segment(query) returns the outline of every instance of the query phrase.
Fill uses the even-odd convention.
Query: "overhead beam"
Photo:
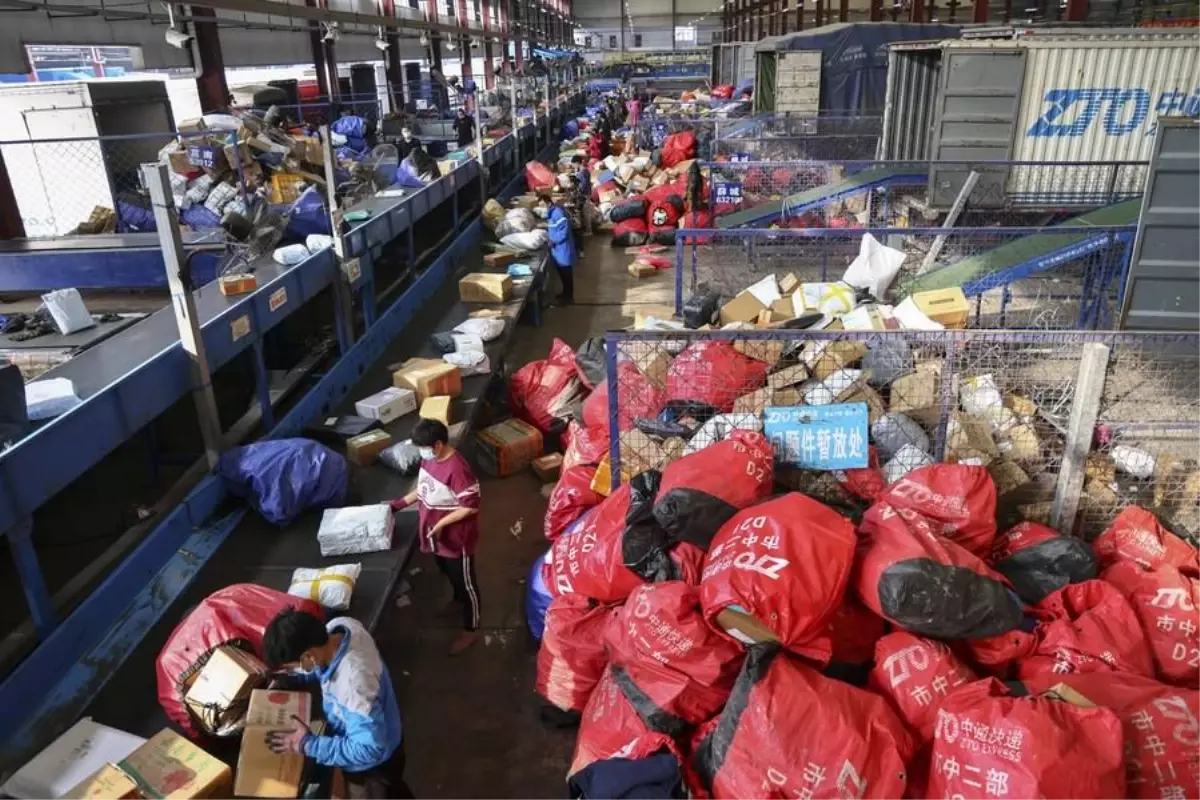
[[[421,30],[451,34],[461,34],[462,26],[430,21],[420,21],[322,8],[291,5],[271,0],[197,0],[189,5],[234,12],[286,17],[318,22],[334,22],[347,25],[374,26],[402,30]]]

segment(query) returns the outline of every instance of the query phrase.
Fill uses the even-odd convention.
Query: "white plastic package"
[[[919,309],[911,297],[907,297],[893,308],[893,316],[904,330],[944,330],[944,325],[930,318]]]
[[[866,289],[878,300],[883,300],[884,296],[900,269],[906,257],[905,252],[883,245],[869,233],[864,233],[860,243],[860,250],[858,255],[851,263],[844,274],[843,281],[853,287]]]
[[[87,310],[80,293],[74,288],[54,290],[41,296],[60,333],[64,335],[95,326],[95,321]]]
[[[213,186],[214,182],[213,178],[206,173],[194,179],[184,195],[190,200],[192,205],[203,203],[206,199]]]
[[[891,459],[884,464],[882,469],[885,481],[889,485],[900,479],[913,470],[925,466],[933,464],[934,460],[928,454],[911,444],[907,444],[900,448]]]
[[[202,120],[205,126],[210,129],[216,130],[237,131],[242,125],[241,121],[229,114],[215,113],[202,115]]]
[[[444,361],[458,367],[464,376],[480,374],[490,374],[491,370],[490,361],[485,352],[481,350],[460,350],[443,356]]]
[[[6,796],[28,800],[50,798],[54,800],[64,797],[81,783],[107,764],[117,764],[146,742],[144,738],[94,722],[89,716],[76,723],[12,775],[0,790]]]
[[[504,331],[505,323],[503,319],[491,317],[483,317],[479,318],[470,318],[454,327],[454,333],[468,334],[476,336],[484,342],[490,342],[497,338]]]
[[[1143,449],[1126,445],[1117,445],[1112,448],[1111,457],[1117,469],[1139,479],[1148,479],[1154,475],[1156,464],[1156,460],[1154,456]]]
[[[824,384],[833,398],[836,398],[848,389],[857,381],[862,377],[862,370],[858,369],[843,368],[835,371],[829,375],[824,380]]]
[[[475,351],[483,352],[484,348],[484,344],[482,338],[474,334],[459,332],[457,331],[451,334],[455,347],[455,352],[460,353]]]
[[[233,185],[221,182],[213,186],[204,202],[204,206],[219,216],[223,212],[224,208],[236,198],[238,190]]]
[[[969,414],[990,419],[995,418],[1003,407],[1003,399],[991,374],[985,374],[968,378],[964,380],[959,389],[960,402],[963,409]]]
[[[831,316],[838,316],[853,309],[855,305],[855,294],[853,288],[841,282],[834,283],[802,283],[798,294],[803,300],[805,310],[815,310]]]
[[[25,391],[28,417],[32,421],[54,418],[70,410],[80,404],[81,400],[76,396],[72,381],[65,378],[51,378],[25,384]]]
[[[298,244],[293,244],[274,250],[272,258],[277,263],[286,266],[290,266],[301,263],[308,258],[310,254],[308,250],[304,245]]]
[[[775,275],[772,274],[747,287],[746,291],[752,295],[761,303],[768,308],[777,301],[782,298]]]
[[[361,571],[361,563],[352,563],[332,566],[318,569],[300,568],[294,570],[288,592],[292,596],[311,599],[325,608],[342,611],[347,610],[350,606],[354,588]]]
[[[391,548],[391,544],[394,521],[390,506],[385,503],[325,510],[317,534],[321,555],[325,557],[383,551]]]
[[[334,241],[332,236],[321,234],[309,234],[305,240],[305,245],[309,252],[314,254],[321,251],[332,247]]]
[[[827,405],[835,403],[835,396],[824,382],[814,379],[807,379],[799,384],[797,387],[806,405]]]
[[[686,445],[684,453],[686,455],[696,452],[710,445],[727,439],[731,432],[735,430],[743,430],[755,432],[762,432],[762,422],[759,415],[755,413],[730,413],[713,416],[696,431]]]
[[[912,445],[923,452],[929,450],[929,439],[927,434],[919,424],[904,414],[894,412],[883,415],[870,426],[871,438],[878,450],[881,457],[886,460],[895,456],[906,446]]]
[[[527,251],[537,250],[545,246],[548,240],[548,236],[546,231],[542,229],[538,229],[523,233],[514,233],[504,237],[501,241],[505,246]]]

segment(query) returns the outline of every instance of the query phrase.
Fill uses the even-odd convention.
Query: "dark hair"
[[[413,444],[419,447],[431,447],[436,443],[448,443],[448,429],[440,420],[422,418],[417,423],[413,430],[411,437]]]
[[[584,164],[583,157],[579,155],[576,155],[571,158],[571,163],[576,164]]]
[[[328,632],[324,622],[313,614],[292,608],[279,613],[268,625],[263,635],[263,654],[268,666],[274,668],[283,664],[297,662],[307,650],[324,645],[328,640]]]

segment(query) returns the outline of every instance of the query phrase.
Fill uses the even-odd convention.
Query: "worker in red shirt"
[[[441,421],[422,418],[414,428],[411,439],[418,448],[422,459],[416,490],[390,502],[396,511],[418,503],[418,533],[421,550],[434,554],[439,569],[449,581],[453,590],[453,603],[461,605],[463,630],[450,647],[450,655],[460,655],[476,642],[480,620],[480,603],[473,556],[479,534],[478,515],[480,504],[480,485],[468,462],[448,441],[448,430]]]

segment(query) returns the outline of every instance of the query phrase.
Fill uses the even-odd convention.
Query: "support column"
[[[389,45],[384,57],[386,87],[389,104],[389,112],[398,113],[404,109],[403,82],[400,54],[400,38],[397,29],[389,28],[384,31],[384,39]],[[391,18],[395,18],[395,11],[394,0],[379,0],[381,15]]]
[[[988,4],[987,0],[974,0],[973,7],[973,13],[972,22],[977,23],[984,23],[988,22]]]
[[[789,0],[781,0],[781,5],[779,14],[780,22],[780,35],[786,35],[789,31],[789,13],[790,5]]]
[[[883,0],[870,0],[870,21],[874,22],[883,21]],[[986,3],[986,0],[982,1]]]
[[[1088,0],[1067,0],[1065,17],[1065,21],[1070,22],[1083,22],[1087,20],[1089,8]]]
[[[489,0],[481,0],[482,22],[484,33],[483,41],[484,69],[485,88],[490,91],[495,89],[495,73],[493,61],[494,57],[490,16],[490,5]]]
[[[198,58],[196,84],[201,108],[205,113],[228,107],[229,97],[215,11],[211,8],[192,6],[193,30],[195,41],[195,52]]]
[[[25,238],[26,234],[19,208],[5,164],[3,154],[0,152],[0,240]]]
[[[313,62],[320,96],[328,98],[331,94],[326,65],[326,56],[320,23],[314,20],[309,20],[309,36]],[[321,8],[321,0],[305,0],[305,5],[311,8]]]
[[[839,9],[839,22],[848,22],[849,10],[849,0],[840,0]]]
[[[920,23],[925,21],[925,4],[926,0],[911,0],[910,11],[909,18],[911,22]]]
[[[797,0],[796,9],[796,31],[801,33],[804,29],[804,0]]]

